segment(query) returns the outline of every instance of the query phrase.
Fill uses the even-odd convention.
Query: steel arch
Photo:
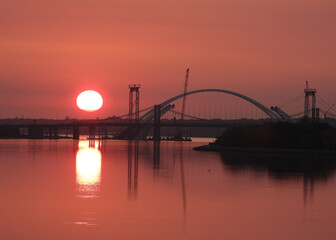
[[[236,96],[245,100],[253,104],[264,112],[270,117],[277,120],[281,120],[281,117],[280,117],[271,110],[265,106],[258,102],[242,94],[231,91],[219,89],[200,89],[198,90],[190,91],[185,94],[186,96],[198,93],[209,92],[217,92],[224,93]],[[180,94],[163,102],[160,104],[161,108],[184,96],[184,94]],[[149,120],[152,118],[153,114],[153,109],[146,113],[140,118],[144,120]]]

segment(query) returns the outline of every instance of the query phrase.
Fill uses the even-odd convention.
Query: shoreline
[[[336,150],[314,149],[288,149],[282,148],[284,149],[278,148],[262,148],[240,147],[229,147],[212,144],[207,144],[209,145],[204,145],[192,148],[194,149],[192,150],[201,151],[223,152],[229,152],[250,153],[270,153],[275,154],[306,155],[323,155],[336,156]]]

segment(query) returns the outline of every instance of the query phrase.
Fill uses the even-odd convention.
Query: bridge
[[[187,128],[218,128],[222,129],[237,122],[249,122],[258,120],[269,121],[279,121],[296,122],[299,118],[308,117],[315,119],[319,118],[320,109],[316,107],[316,98],[314,98],[316,91],[308,88],[305,89],[305,113],[301,114],[288,115],[281,107],[273,106],[269,108],[257,101],[240,93],[232,91],[220,89],[201,89],[187,92],[180,94],[158,104],[140,110],[139,105],[139,90],[140,86],[133,84],[130,88],[130,94],[129,113],[121,116],[99,120],[70,120],[47,122],[41,122],[37,121],[22,123],[0,123],[0,129],[5,129],[10,137],[44,138],[59,138],[63,132],[63,137],[67,137],[75,140],[80,138],[80,130],[91,138],[110,139],[108,138],[129,139],[147,139],[147,136],[153,136],[154,140],[161,140],[161,128],[168,128],[176,129]],[[189,107],[181,114],[182,99],[187,99]],[[328,106],[329,110],[321,110],[326,119],[326,112],[330,116],[335,117],[331,110],[333,106]],[[122,130],[108,134],[108,128],[118,128]],[[310,97],[313,103],[309,104]],[[312,106],[311,110],[308,106]]]

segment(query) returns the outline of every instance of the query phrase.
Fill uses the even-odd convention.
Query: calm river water
[[[0,239],[70,239],[209,239],[336,239],[336,180],[334,175],[336,159],[324,157],[282,156],[247,154],[222,154],[214,152],[200,152],[191,150],[195,146],[202,145],[202,142],[162,142],[156,145],[152,142],[107,141],[97,142],[62,140],[0,140]]]

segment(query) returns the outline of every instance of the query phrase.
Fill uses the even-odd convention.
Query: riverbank
[[[297,155],[313,155],[336,156],[336,151],[334,150],[330,150],[308,149],[291,149],[269,148],[262,148],[240,147],[232,147],[222,146],[214,144],[210,144],[208,145],[204,145],[193,148],[193,150],[200,151],[226,152],[230,152],[251,153],[269,153],[276,154]]]
[[[325,123],[306,121],[302,121],[298,123],[277,122],[273,123],[267,123],[259,125],[243,126],[238,126],[229,128],[213,143],[207,145],[194,148],[193,150],[226,152],[240,152],[263,153],[298,155],[327,155],[336,156],[336,130],[332,127]]]
[[[215,142],[205,146],[196,147],[195,150],[229,152],[244,152],[263,153],[286,154],[296,154],[329,155],[336,156],[336,129],[326,123],[315,121],[303,120],[298,123],[278,122],[266,123],[259,125],[229,127]]]

